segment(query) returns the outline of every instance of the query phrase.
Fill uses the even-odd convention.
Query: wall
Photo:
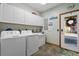
[[[59,32],[57,32],[57,30],[59,27],[59,18],[59,14],[65,12],[77,9],[79,9],[79,4],[75,4],[74,2],[75,6],[74,8],[69,8],[74,4],[70,3],[66,3],[68,4],[64,3],[60,5],[45,12],[41,14],[42,16],[42,18],[43,16],[45,20],[43,21],[47,22],[46,18],[47,19],[48,19],[53,16],[55,17],[56,15],[58,18],[58,19],[56,19],[54,20],[54,24],[51,30],[45,30],[45,32],[47,36],[47,42],[59,45]],[[48,24],[46,23],[45,23],[46,25]]]
[[[8,23],[1,23],[0,21],[0,32],[8,28],[12,28],[14,30],[20,30],[18,29],[23,30],[28,29],[29,30],[33,30],[33,32],[41,32],[42,30],[41,31],[39,30],[43,28],[41,26],[37,26],[25,25],[16,24]]]

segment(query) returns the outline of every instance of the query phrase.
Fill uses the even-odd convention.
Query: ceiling
[[[23,5],[27,5],[32,8],[41,13],[46,11],[57,6],[61,4],[62,3],[48,3],[44,5],[43,5],[40,3],[27,3]]]

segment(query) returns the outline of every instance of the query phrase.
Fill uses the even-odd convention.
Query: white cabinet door
[[[16,23],[20,24],[24,24],[24,15],[25,11],[23,9],[16,7],[14,9],[14,19],[16,22]]]
[[[38,44],[36,36],[29,36],[27,40],[27,55],[29,56],[33,54],[38,51]]]
[[[38,45],[37,44],[38,48],[44,45],[45,43],[45,36],[43,35],[38,35],[36,36]]]
[[[43,26],[43,23],[44,19],[43,21],[42,17],[35,15],[34,16],[34,25],[41,26]]]
[[[30,13],[26,11],[25,12],[24,19],[25,17],[24,22],[26,25],[32,25],[31,21],[32,23],[31,13]]]
[[[38,24],[36,23],[38,23],[35,15],[32,14],[30,17],[30,23],[31,25],[35,25],[38,26]]]
[[[25,38],[11,38],[9,39],[5,39],[1,40],[1,56],[25,56],[25,52],[26,46],[25,48],[26,44]]]
[[[40,16],[34,15],[32,13],[31,18],[31,24],[34,25],[39,26],[43,26],[43,20]]]
[[[25,11],[25,24],[28,25],[36,25],[36,23],[35,16],[29,12]]]
[[[13,10],[14,12],[14,7],[10,5],[6,4],[3,4],[3,12],[2,19],[3,17],[3,22],[13,23],[14,19],[14,14]]]
[[[38,21],[40,26],[44,26],[44,19],[42,17],[38,16],[39,21],[38,19]]]
[[[36,25],[36,20],[34,15],[32,14],[30,14],[30,20],[29,21],[30,25]]]
[[[0,23],[2,20],[2,4],[0,4]]]
[[[38,40],[39,40],[38,44],[39,42],[39,46],[41,46],[45,45],[45,36],[43,35],[39,35],[38,38],[39,36]]]
[[[28,25],[32,25],[39,26],[43,26],[43,20],[40,16],[34,15],[26,11],[25,12],[25,24]]]
[[[8,4],[2,4],[2,6],[0,5],[0,12],[1,14],[0,15],[1,15],[0,18],[1,18],[2,15],[2,21],[1,22],[7,22],[7,23],[17,23],[17,24],[24,24],[24,13],[26,12],[22,9],[17,7],[15,7],[11,5],[8,5]],[[2,9],[1,9],[2,8]],[[2,10],[2,11],[1,11]],[[1,12],[2,12],[2,13]]]

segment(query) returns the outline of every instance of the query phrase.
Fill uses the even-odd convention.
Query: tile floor
[[[62,48],[49,44],[45,44],[44,46],[39,49],[39,51],[38,51],[31,56],[79,56],[79,53],[78,53],[68,50]]]

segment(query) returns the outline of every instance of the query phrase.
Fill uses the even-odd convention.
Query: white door
[[[58,19],[51,19],[53,20],[48,19],[48,28],[46,36],[47,34],[47,42],[50,43],[54,44],[59,45],[59,32],[56,30],[59,28],[58,25],[59,27],[58,23]]]
[[[79,36],[79,11],[75,12],[62,15],[61,16],[61,47],[64,48],[68,49],[79,52],[79,38],[78,40]]]

